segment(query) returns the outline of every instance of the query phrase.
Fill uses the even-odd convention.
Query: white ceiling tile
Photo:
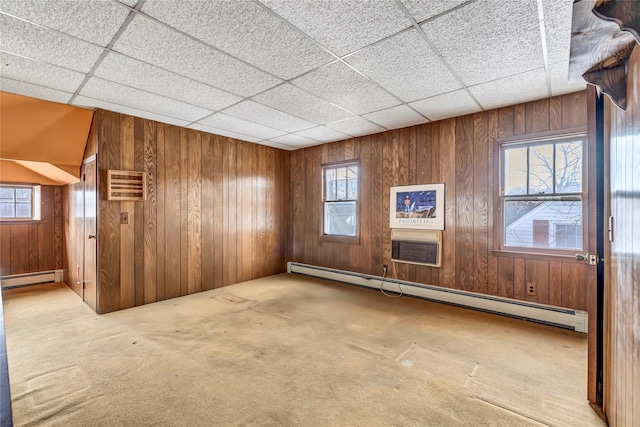
[[[147,111],[129,107],[83,96],[78,96],[73,100],[72,105],[83,107],[99,108],[110,111],[129,115],[142,118],[183,127],[187,125],[188,121],[181,120],[171,117],[169,117]]]
[[[328,124],[327,126],[333,129],[351,136],[359,136],[381,132],[383,132],[385,129],[360,117],[355,117],[353,118]]]
[[[0,14],[0,40],[2,40],[2,50],[19,55],[46,62],[83,72],[88,72],[104,50],[89,43],[24,21]]]
[[[117,0],[117,1],[130,7],[134,7],[137,4],[138,0]]]
[[[53,1],[31,0],[0,0],[0,10],[7,13],[24,19],[103,46],[107,46],[130,12],[127,8],[110,1],[95,1],[59,0]]]
[[[168,28],[141,15],[137,15],[131,22],[114,46],[114,50],[196,80],[241,96],[250,96],[280,83],[280,80],[201,43]]]
[[[573,7],[573,0],[543,0],[543,9],[544,23],[549,63],[553,64],[569,60],[571,36],[572,17]]]
[[[348,112],[329,103],[290,84],[283,84],[253,97],[254,100],[264,104],[314,123],[323,124],[348,118],[354,116]]]
[[[205,116],[211,113],[211,111],[195,106],[191,105],[122,85],[104,80],[93,76],[85,85],[80,92],[81,95],[101,100],[115,104],[122,105],[166,116],[188,121],[196,121]]]
[[[270,147],[288,151],[292,151],[301,147],[295,147],[280,143],[270,140],[264,140],[257,142],[261,145],[269,146]]]
[[[319,142],[331,142],[348,139],[350,136],[326,127],[324,126],[319,126],[317,127],[298,132],[295,134],[312,139]]]
[[[371,113],[364,115],[363,117],[375,123],[388,129],[396,129],[415,125],[425,123],[429,121],[413,110],[405,105],[401,105],[392,108]]]
[[[217,113],[198,122],[200,124],[248,136],[259,139],[269,139],[280,136],[285,134],[285,132],[268,127],[255,123],[221,113]]]
[[[369,77],[406,102],[418,100],[454,90],[462,87],[416,30],[410,30],[394,36],[374,45],[361,50],[345,59],[350,64]]]
[[[425,32],[466,85],[473,85],[519,73],[544,66],[539,21],[535,0],[479,0],[466,6],[421,25]]]
[[[141,89],[177,100],[200,106],[212,110],[218,110],[226,107],[241,100],[242,98],[225,91],[204,84],[117,53],[110,52],[104,59],[93,74],[104,79]]]
[[[4,76],[0,78],[0,90],[6,92],[22,95],[54,102],[67,104],[73,94],[71,93],[48,88],[10,79]]]
[[[460,116],[479,111],[482,111],[476,103],[463,89],[426,99],[410,103],[409,105],[433,121],[453,117]]]
[[[12,55],[4,52],[0,52],[0,74],[4,77],[8,78],[68,92],[75,92],[84,79],[85,74],[73,71],[52,65],[18,56]]]
[[[256,138],[217,128],[197,123],[195,123],[186,127],[214,134],[228,137],[249,142],[257,142],[261,141],[261,138]]]
[[[491,109],[520,103],[542,98],[549,97],[547,86],[545,68],[540,68],[535,70],[470,87],[469,90],[482,106],[484,109]]]
[[[334,53],[340,56],[347,54],[409,27],[410,23],[393,0],[364,1],[360,0],[343,0],[339,1],[331,0],[298,1],[282,0],[259,0]]]
[[[553,96],[580,91],[586,89],[587,85],[586,81],[582,78],[574,82],[569,82],[568,79],[569,71],[568,73],[569,61],[556,64],[550,66],[550,77],[552,94]]]
[[[257,4],[249,0],[219,1],[213,2],[174,0],[162,0],[160,1],[148,1],[143,5],[142,11],[178,29],[281,78],[290,79],[331,61],[333,57],[308,38]]]
[[[334,63],[324,66],[292,81],[292,83],[315,94],[320,97],[352,112],[358,114],[362,114],[400,104],[398,100],[341,62]]]
[[[469,0],[440,0],[436,1],[430,0],[401,0],[401,1],[412,16],[418,23],[443,13],[451,9],[464,3]]]
[[[229,108],[224,110],[224,113],[229,115],[247,120],[288,132],[294,132],[309,128],[316,126],[316,124],[310,122],[255,102],[250,100],[246,100]]]
[[[317,141],[297,135],[291,134],[280,136],[269,140],[275,142],[289,146],[293,148],[299,148],[306,147],[320,144]]]

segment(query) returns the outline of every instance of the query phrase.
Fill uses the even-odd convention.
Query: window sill
[[[520,258],[536,260],[565,262],[576,261],[575,256],[569,253],[548,253],[528,252],[509,250],[492,250],[492,255],[499,257],[505,257]],[[576,250],[576,254],[577,253],[581,252]]]
[[[320,242],[326,242],[337,243],[348,244],[359,245],[359,236],[350,236],[332,235],[328,235],[324,234],[319,237]]]
[[[4,218],[0,218],[0,224],[37,224],[41,222],[41,220],[39,219],[18,219]]]

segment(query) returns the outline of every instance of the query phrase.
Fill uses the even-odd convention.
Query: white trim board
[[[414,297],[432,301],[450,304],[483,311],[573,330],[583,333],[587,332],[587,311],[569,309],[548,305],[532,303],[528,302],[458,290],[438,287],[400,280],[386,278],[383,287],[385,291],[397,292],[399,287],[403,294]],[[287,272],[325,279],[352,285],[380,290],[382,277],[293,262],[287,262]]]

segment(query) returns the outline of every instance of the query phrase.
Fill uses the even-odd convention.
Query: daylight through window
[[[584,159],[585,139],[584,135],[557,139],[501,144],[501,197],[503,233],[502,247],[583,250],[583,224],[585,192],[584,183]]]
[[[34,186],[16,185],[12,186],[6,185],[0,185],[0,219],[5,220],[28,220],[39,219],[39,206],[36,202],[39,198],[39,186]]]
[[[323,183],[323,234],[331,236],[346,236],[353,237],[357,236],[357,211],[358,189],[358,172],[359,170],[357,161],[347,163],[335,164],[322,167]]]

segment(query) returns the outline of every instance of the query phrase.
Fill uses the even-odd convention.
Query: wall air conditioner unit
[[[392,251],[391,261],[399,262],[436,267],[441,267],[442,231],[438,230],[391,229]]]

